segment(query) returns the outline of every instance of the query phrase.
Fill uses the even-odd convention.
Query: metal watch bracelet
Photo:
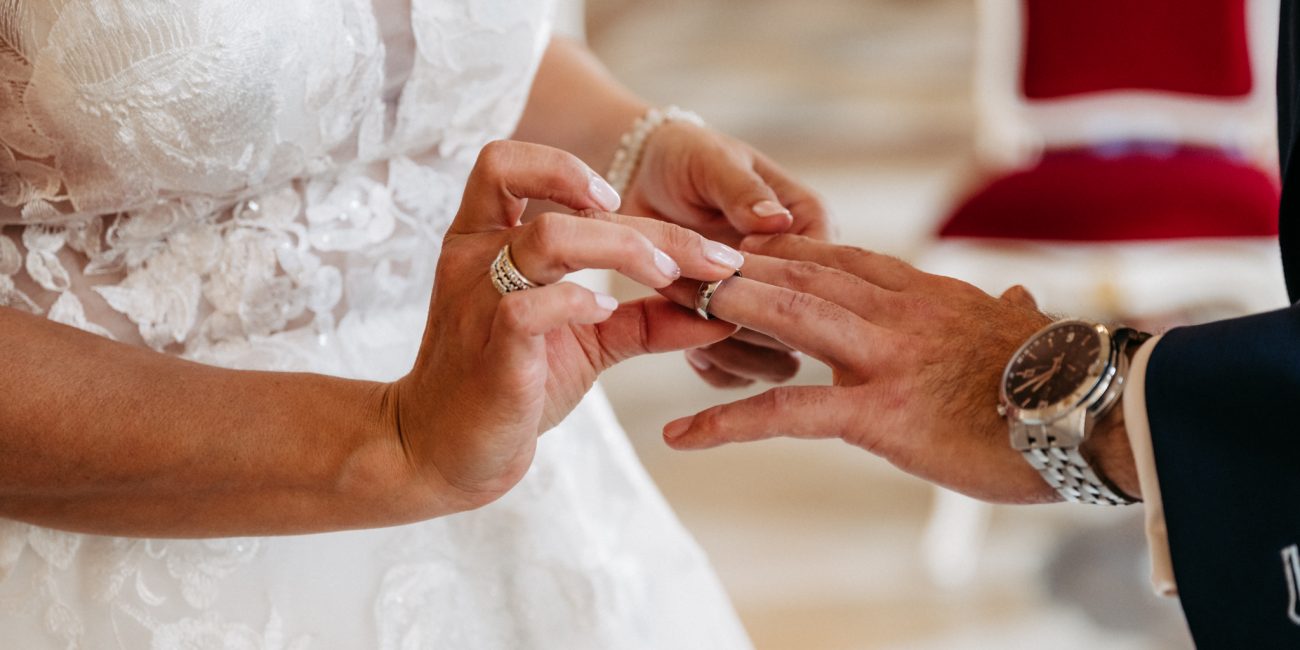
[[[1056,447],[1048,446],[1022,450],[1022,454],[1032,467],[1036,469],[1047,483],[1069,502],[1096,505],[1130,505],[1138,502],[1116,488],[1096,472],[1080,452],[1080,447]],[[1130,346],[1139,346],[1151,336],[1130,328],[1120,328],[1112,334],[1115,370],[1104,394],[1088,408],[1091,416],[1098,420],[1108,413],[1119,401],[1128,375]],[[1021,427],[1029,439],[1053,440],[1052,424],[1036,424],[1018,423],[1012,426]]]
[[[1136,502],[1120,491],[1112,488],[1098,476],[1081,454],[1078,448],[1025,449],[1022,453],[1027,461],[1038,471],[1045,481],[1069,502],[1099,505],[1130,505]],[[1037,427],[1047,429],[1044,424]]]

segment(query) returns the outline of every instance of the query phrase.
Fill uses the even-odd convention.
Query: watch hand
[[[1055,374],[1055,368],[1041,375],[1027,381],[1012,391],[1017,394],[1022,392],[1027,388],[1032,388],[1033,391],[1036,391],[1044,385]]]

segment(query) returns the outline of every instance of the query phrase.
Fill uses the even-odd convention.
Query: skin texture
[[[727,280],[714,296],[709,309],[716,317],[771,336],[828,364],[834,371],[832,386],[778,387],[753,398],[718,406],[668,424],[663,431],[667,444],[678,449],[698,449],[777,436],[841,439],[884,458],[906,472],[982,500],[1007,503],[1045,503],[1061,499],[1008,443],[1008,425],[996,412],[1000,374],[1016,348],[1053,319],[1039,311],[1027,291],[1015,286],[997,299],[962,281],[922,272],[894,258],[851,247],[837,246],[798,236],[750,236],[741,246],[748,253],[744,277]],[[1140,496],[1135,467],[1118,407],[1099,424],[1083,451],[1106,477],[1129,495]],[[698,283],[679,282],[664,293],[687,305]]]
[[[653,219],[628,217],[601,211],[614,205],[591,206],[584,194],[592,174],[578,159],[554,149],[520,143],[500,143],[484,149],[460,214],[447,235],[425,345],[413,373],[396,385],[394,394],[401,407],[399,425],[408,454],[414,459],[430,459],[431,480],[447,482],[479,503],[490,502],[515,484],[531,463],[537,436],[559,422],[590,388],[601,371],[635,354],[680,349],[725,338],[735,327],[702,321],[658,296],[627,304],[611,314],[588,289],[559,281],[566,273],[583,268],[611,268],[645,285],[663,288],[681,276],[721,279],[735,270],[707,258],[708,248],[719,246],[690,231]],[[510,243],[517,267],[527,277],[546,286],[500,297],[484,273],[465,273],[464,269],[484,269],[505,243]],[[547,213],[519,227],[525,197],[541,197],[584,211],[581,216]],[[668,274],[655,261],[657,249],[679,266]],[[423,430],[443,432],[437,436],[422,435]]]
[[[746,235],[757,233],[791,233],[826,239],[831,229],[827,212],[818,197],[774,163],[744,143],[712,130],[672,121],[658,128],[646,143],[640,163],[624,198],[622,212],[682,225],[715,240],[735,245]],[[608,170],[621,137],[650,107],[611,77],[589,51],[571,40],[556,37],[547,52],[530,97],[529,108],[515,138],[555,146],[574,152],[595,170]],[[709,384],[719,387],[742,387],[758,380],[783,382],[793,376],[799,367],[798,356],[771,340],[744,332],[722,344],[695,349],[688,358],[692,368]]]
[[[568,282],[500,297],[485,272],[498,250],[510,242],[521,271],[538,282],[554,282],[568,270],[610,268],[651,287],[664,287],[680,276],[719,279],[735,271],[706,257],[711,244],[695,233],[661,221],[615,215],[609,193],[592,191],[593,172],[572,155],[539,145],[499,141],[484,148],[468,184],[460,211],[446,239],[423,345],[411,373],[390,385],[305,374],[233,371],[209,367],[114,342],[7,308],[0,310],[0,341],[9,352],[0,392],[21,398],[0,401],[0,516],[66,529],[104,534],[189,537],[295,533],[397,524],[474,508],[493,501],[516,483],[530,464],[537,437],[573,409],[603,369],[633,355],[710,344],[734,333],[734,325],[704,322],[658,296],[619,306]],[[552,214],[521,227],[518,222],[528,197],[542,197],[582,212],[582,216]]]
[[[509,489],[529,466],[537,436],[564,416],[604,367],[635,354],[710,346],[737,332],[735,326],[701,321],[657,296],[608,310],[587,290],[566,283],[500,298],[485,273],[503,243],[516,240],[515,261],[535,281],[552,282],[565,270],[609,266],[653,288],[672,281],[655,263],[655,247],[674,259],[682,276],[716,280],[734,271],[705,257],[702,238],[674,225],[706,216],[741,223],[755,219],[734,209],[758,194],[788,200],[796,219],[824,224],[825,216],[816,200],[789,181],[755,179],[756,154],[740,143],[702,128],[665,138],[675,127],[662,128],[647,147],[647,160],[686,157],[688,165],[646,165],[638,175],[629,205],[652,218],[636,219],[614,215],[620,198],[593,192],[592,169],[606,170],[621,137],[647,105],[614,81],[582,46],[557,38],[544,56],[516,137],[575,153],[577,157],[535,145],[496,143],[484,151],[442,253],[435,296],[418,361],[408,376],[390,385],[302,374],[243,372],[206,367],[105,339],[0,306],[0,346],[9,351],[0,378],[0,459],[0,516],[64,529],[118,535],[190,537],[298,533],[397,524],[479,507]],[[767,345],[752,355],[728,347],[729,368],[774,380],[793,375],[794,357],[761,337],[748,336]],[[555,207],[554,215],[540,208],[521,226],[527,198]],[[741,225],[727,239],[732,242],[755,228]]]

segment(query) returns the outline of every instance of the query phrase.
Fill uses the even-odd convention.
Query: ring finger
[[[884,329],[865,320],[841,306],[813,295],[756,281],[745,277],[734,277],[725,281],[714,294],[709,305],[709,312],[721,320],[764,333],[833,367],[854,367],[861,363],[866,350],[860,345],[861,333],[879,339],[887,334]],[[664,294],[679,304],[693,307],[699,282],[680,281],[665,290]]]

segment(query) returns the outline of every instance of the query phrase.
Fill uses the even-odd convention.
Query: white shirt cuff
[[[1144,343],[1133,358],[1125,385],[1122,402],[1125,424],[1135,461],[1145,509],[1145,525],[1152,570],[1151,580],[1153,588],[1158,595],[1169,597],[1177,596],[1177,587],[1175,582],[1161,495],[1145,398],[1145,375],[1152,351],[1161,337],[1157,336]]]

